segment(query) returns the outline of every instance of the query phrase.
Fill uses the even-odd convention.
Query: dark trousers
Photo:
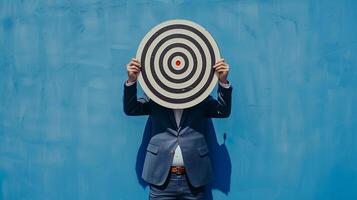
[[[160,186],[150,185],[150,192],[149,199],[152,200],[203,200],[205,199],[204,194],[205,187],[204,186],[197,188],[193,187],[189,182],[185,174],[179,175],[172,173],[171,173],[168,178],[164,185]]]

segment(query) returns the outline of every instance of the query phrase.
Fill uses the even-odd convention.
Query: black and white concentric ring
[[[186,20],[170,20],[158,25],[148,32],[140,43],[137,53],[137,58],[141,63],[142,69],[139,78],[139,82],[147,96],[157,103],[165,107],[177,109],[182,109],[191,107],[201,102],[210,94],[217,82],[217,78],[212,67],[220,57],[218,46],[210,34],[201,26],[193,22]]]

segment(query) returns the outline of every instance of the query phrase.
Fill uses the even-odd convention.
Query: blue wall
[[[217,187],[213,191],[213,199],[254,200],[302,200],[357,199],[357,105],[357,1],[347,1],[257,0],[253,1],[213,0],[160,0],[106,0],[62,0],[0,0],[0,199],[8,200],[19,199],[81,199],[116,199],[125,200],[146,199],[148,190],[137,177],[137,154],[143,138],[147,117],[125,117],[122,108],[122,85],[126,77],[125,64],[134,56],[140,40],[151,27],[165,20],[176,18],[190,19],[199,23],[208,29],[216,39],[223,56],[232,66],[230,79],[234,86],[233,113],[229,119],[214,120],[217,144],[223,146],[229,155],[231,172],[224,189]]]

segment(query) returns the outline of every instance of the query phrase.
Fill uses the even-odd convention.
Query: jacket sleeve
[[[207,117],[212,118],[225,118],[229,117],[231,112],[232,90],[232,86],[229,86],[229,88],[225,88],[220,85],[218,87],[218,95],[217,99],[215,99],[211,96],[210,96],[206,99],[205,106],[205,113]]]
[[[135,83],[129,86],[127,86],[124,82],[124,89],[123,106],[125,114],[131,116],[145,115],[149,115],[151,112],[151,105],[150,101],[147,97],[137,98],[137,84],[135,81]]]

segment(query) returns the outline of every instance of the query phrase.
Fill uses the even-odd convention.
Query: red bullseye
[[[181,63],[181,61],[180,60],[176,60],[175,65],[176,63],[176,67],[179,67]]]

